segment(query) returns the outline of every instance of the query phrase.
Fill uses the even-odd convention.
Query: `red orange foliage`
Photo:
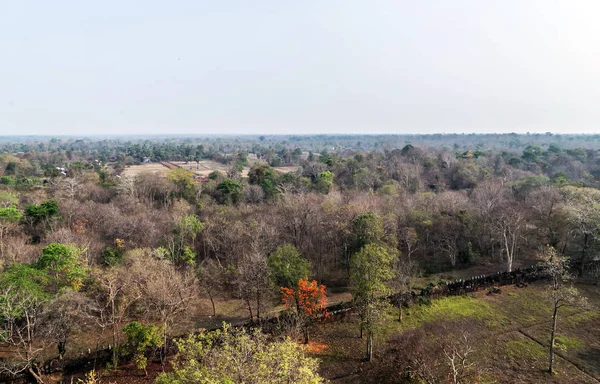
[[[308,281],[308,278],[301,278],[296,288],[290,287],[279,287],[282,295],[282,302],[287,309],[295,308],[299,314],[311,319],[317,318],[320,316],[327,318],[329,315],[326,308],[327,298],[325,293],[326,287],[317,283],[316,280]]]
[[[79,233],[84,232],[86,228],[88,221],[87,219],[83,218],[84,219],[79,219],[74,222],[73,225],[74,232]]]

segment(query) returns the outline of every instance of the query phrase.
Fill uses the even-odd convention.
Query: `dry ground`
[[[171,162],[185,169],[191,170],[196,174],[200,176],[207,176],[214,171],[218,171],[224,174],[226,174],[230,166],[214,161],[210,160],[203,160],[198,163],[194,162]],[[278,172],[283,173],[289,173],[294,172],[300,168],[298,167],[291,166],[289,167],[274,167],[273,169]],[[247,177],[250,167],[246,166],[243,170],[241,174],[242,177]]]
[[[123,176],[136,176],[142,173],[155,173],[166,174],[169,169],[160,163],[144,163],[146,164],[135,165],[129,166],[124,169],[122,173]]]

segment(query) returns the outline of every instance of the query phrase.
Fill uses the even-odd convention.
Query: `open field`
[[[166,174],[169,169],[160,163],[146,163],[144,164],[129,166],[124,169],[122,173],[123,176],[136,176],[142,173],[155,173]]]
[[[209,160],[203,160],[198,163],[194,162],[170,162],[180,167],[193,171],[196,175],[203,176],[208,176],[211,172],[216,171],[226,174],[228,170],[229,166],[215,161]],[[299,169],[299,167],[290,166],[286,167],[273,167],[274,170],[281,173],[287,173],[294,172]],[[241,173],[242,177],[247,177],[250,167],[246,166]]]
[[[182,168],[193,171],[196,175],[203,176],[207,176],[214,171],[218,171],[226,175],[229,166],[215,161],[209,160],[203,160],[198,163],[194,162],[173,161],[172,163]],[[248,176],[249,167],[245,167],[242,173],[243,178]]]
[[[352,315],[344,320],[322,325],[314,334],[314,342],[318,345],[326,345],[325,350],[314,354],[322,360],[321,371],[323,376],[335,383],[364,383],[397,382],[391,379],[399,372],[394,359],[399,349],[411,348],[402,337],[408,333],[429,327],[444,329],[443,335],[459,340],[464,330],[468,331],[474,351],[471,356],[474,367],[473,376],[464,382],[498,383],[597,383],[600,378],[600,314],[597,309],[600,304],[600,287],[587,285],[578,287],[587,296],[592,306],[586,310],[564,307],[559,314],[557,342],[560,356],[555,357],[555,375],[551,376],[543,371],[547,368],[549,331],[551,319],[551,306],[545,295],[545,285],[535,284],[525,288],[503,287],[500,295],[487,295],[483,292],[467,296],[451,297],[435,300],[428,306],[413,306],[406,312],[402,323],[398,322],[396,310],[389,313],[375,344],[376,361],[370,364],[363,361],[365,340],[360,338],[356,318]],[[427,343],[438,343],[437,337],[432,337]],[[446,364],[442,355],[441,364]]]
[[[214,171],[218,171],[226,175],[229,166],[212,160],[203,160],[198,163],[194,162],[176,161],[170,162],[171,164],[191,171],[198,176],[207,176]],[[121,174],[124,176],[135,176],[144,173],[155,173],[166,174],[169,169],[160,163],[144,163],[146,164],[135,165],[126,167]],[[272,168],[277,172],[284,173],[289,173],[297,171],[300,167],[291,166],[276,167]],[[247,177],[250,169],[249,167],[244,167],[241,174],[242,177]]]

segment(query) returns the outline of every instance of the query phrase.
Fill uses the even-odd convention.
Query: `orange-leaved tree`
[[[318,319],[325,319],[329,317],[326,306],[327,298],[325,293],[326,287],[315,280],[309,281],[307,277],[299,279],[297,287],[280,287],[282,297],[282,301],[287,310],[292,310],[295,308],[298,316],[298,320],[303,330],[304,336],[304,343],[308,345],[309,339],[309,328],[314,321]]]

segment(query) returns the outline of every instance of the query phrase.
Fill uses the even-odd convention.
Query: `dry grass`
[[[198,163],[193,161],[188,163],[183,161],[177,162],[171,162],[180,167],[191,171],[200,176],[207,176],[214,171],[218,171],[224,174],[226,174],[230,166],[215,161],[209,160],[203,160]],[[290,166],[288,167],[274,167],[273,169],[278,172],[283,173],[287,173],[296,172],[300,167]],[[242,171],[241,176],[247,178],[250,167],[246,166]]]
[[[121,174],[124,176],[136,176],[142,173],[156,173],[165,174],[170,170],[164,166],[160,163],[144,163],[146,164],[135,165],[126,167]]]

